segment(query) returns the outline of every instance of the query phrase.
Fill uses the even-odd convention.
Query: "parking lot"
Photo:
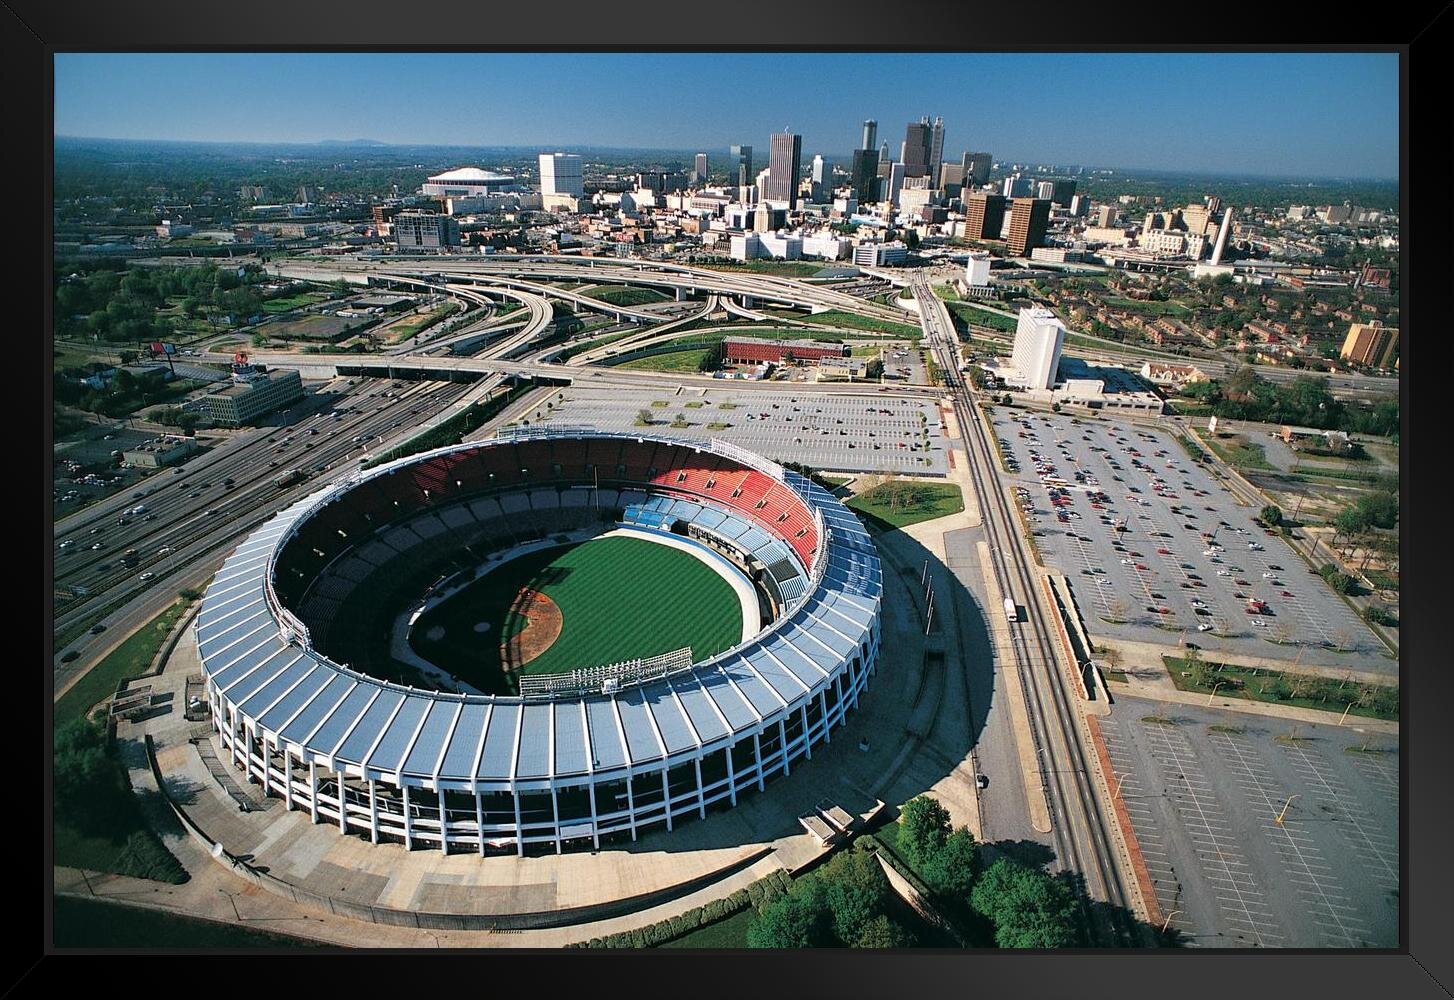
[[[1100,726],[1113,767],[1112,788],[1129,814],[1160,910],[1191,947],[1396,947],[1398,927],[1398,745],[1392,736],[1365,737],[1349,727],[1311,725],[1123,697]]]
[[[1067,575],[1093,634],[1175,646],[1187,635],[1206,650],[1293,661],[1307,655],[1311,661],[1397,675],[1397,660],[1345,603],[1276,534],[1253,521],[1258,511],[1242,506],[1169,436],[1134,426],[1056,415],[996,410],[992,419],[1015,491],[1045,564]]]
[[[721,389],[686,392],[614,389],[568,388],[552,410],[541,410],[538,422],[574,424],[627,433],[649,429],[637,423],[644,409],[652,416],[651,432],[693,439],[718,438],[781,461],[799,462],[817,470],[866,473],[889,471],[908,475],[947,476],[946,443],[935,403],[872,393],[861,396],[812,394],[811,390],[737,393]]]

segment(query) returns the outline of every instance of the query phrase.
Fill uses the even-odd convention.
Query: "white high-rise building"
[[[582,160],[580,155],[559,153],[541,153],[539,157],[539,167],[541,191],[542,196],[551,195],[563,195],[579,198],[583,195]]]
[[[968,285],[978,287],[988,285],[991,266],[991,257],[987,254],[975,254],[971,253],[968,258],[966,266],[966,281]]]
[[[899,207],[900,198],[905,179],[905,165],[901,162],[895,162],[890,167],[889,174],[885,185],[882,199],[895,209]]]
[[[1066,329],[1050,310],[1037,306],[1020,309],[1011,362],[1025,379],[1026,388],[1050,390],[1054,386]]]

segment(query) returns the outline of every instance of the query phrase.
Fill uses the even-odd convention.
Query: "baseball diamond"
[[[230,555],[206,592],[194,629],[223,755],[267,793],[346,833],[451,853],[589,848],[731,805],[825,741],[865,691],[879,652],[882,575],[874,545],[857,518],[819,485],[751,452],[719,441],[693,442],[576,427],[509,428],[494,438],[411,456],[353,476],[294,504],[257,529]],[[428,593],[413,634],[426,649],[440,627],[480,648],[513,641],[512,600],[544,595],[560,608],[560,634],[522,665],[550,669],[524,695],[445,690],[388,678],[397,665],[379,639],[389,614]],[[727,564],[758,596],[760,620],[744,623],[735,596],[703,597],[726,585],[721,576],[669,543]],[[504,598],[490,610],[470,604],[469,585],[502,573]],[[587,590],[589,615],[576,609],[571,580],[587,582],[614,556],[617,564]],[[537,570],[525,581],[509,580],[511,560],[534,558]],[[574,639],[570,620],[579,613],[583,629]]]

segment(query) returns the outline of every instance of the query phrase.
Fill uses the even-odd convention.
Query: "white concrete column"
[[[755,733],[753,737],[754,749],[757,771],[757,783],[759,791],[765,790],[765,780],[763,772],[763,762],[762,758],[760,733]]]
[[[294,778],[291,752],[285,748],[283,756],[284,764],[284,794],[285,806],[288,811],[292,811],[294,806],[293,795]]]
[[[340,832],[347,834],[347,802],[345,780],[344,773],[340,770],[336,773]]]
[[[412,828],[412,816],[410,807],[409,786],[405,783],[402,787],[402,808],[404,828],[404,844],[406,851],[412,850],[413,833]]]
[[[252,750],[252,734],[244,724],[243,732],[244,768],[245,777],[250,781],[253,776],[255,767]]]
[[[668,780],[669,768],[663,767],[661,774],[661,780],[664,799],[666,822],[666,827],[669,832],[673,829],[671,793]]]
[[[524,833],[522,827],[522,819],[520,805],[520,794],[518,788],[512,787],[511,791],[513,799],[515,824],[517,844],[517,856],[523,857],[524,851]]]
[[[309,761],[310,811],[310,820],[315,825],[319,823],[317,766],[316,762]]]
[[[377,784],[376,780],[369,780],[370,833],[371,844],[379,844],[379,826]]]
[[[485,857],[485,839],[483,831],[483,817],[482,796],[477,788],[474,793],[476,810],[478,849],[481,857]]]
[[[552,780],[551,790],[553,824],[557,854],[563,853],[563,847],[559,814],[557,790]]]
[[[831,719],[826,697],[827,691],[826,686],[820,693],[820,713],[823,730],[823,742],[826,744],[831,742]]]
[[[806,759],[811,760],[812,753],[811,748],[811,736],[808,721],[807,702],[805,701],[801,710],[802,727]]]
[[[702,777],[701,760],[700,756],[694,759],[694,765],[696,777],[698,794],[699,812],[699,817],[705,819],[705,796]]]
[[[442,853],[448,855],[448,839],[445,794],[444,790],[436,787],[436,793],[438,797],[438,809],[440,821],[440,832],[441,836],[440,847]]]
[[[626,781],[628,804],[628,822],[633,842],[637,840],[637,831],[634,804],[633,778],[629,772],[626,776]]]
[[[593,844],[594,850],[599,850],[600,846],[600,836],[599,825],[595,795],[594,793],[595,789],[594,783],[586,786],[589,802]]]
[[[733,756],[733,750],[736,744],[732,744],[727,747],[725,751],[727,768],[729,779],[729,799],[732,806],[736,806],[737,802],[737,786]]]
[[[271,762],[267,742],[266,733],[259,739],[262,762],[262,786],[265,797],[270,795],[272,787],[271,776]]]
[[[790,767],[786,734],[785,723],[785,719],[780,719],[779,724],[780,746],[780,750],[782,758],[782,772],[784,777],[790,776]]]

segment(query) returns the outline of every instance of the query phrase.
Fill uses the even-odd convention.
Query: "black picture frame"
[[[1387,951],[965,953],[527,953],[491,952],[487,979],[460,968],[471,956],[428,956],[431,977],[471,976],[450,989],[505,989],[510,981],[548,983],[552,992],[601,989],[608,982],[638,992],[689,992],[694,995],[876,995],[892,991],[1049,997],[1210,996],[1429,997],[1454,995],[1454,933],[1450,920],[1451,862],[1451,657],[1439,638],[1449,614],[1448,536],[1439,406],[1452,372],[1448,351],[1450,177],[1448,61],[1454,13],[1443,3],[1369,9],[1354,18],[1300,4],[1264,3],[1251,7],[1188,5],[1175,8],[1138,0],[1088,7],[1046,2],[1028,6],[902,0],[892,5],[845,0],[830,5],[701,7],[642,0],[626,8],[554,3],[547,18],[536,5],[455,4],[438,13],[377,0],[304,4],[262,0],[243,4],[166,0],[130,5],[89,6],[8,0],[3,12],[10,192],[24,204],[9,215],[21,228],[14,288],[33,290],[42,331],[49,334],[52,56],[61,51],[733,50],[946,51],[1382,51],[1400,54],[1401,137],[1402,431],[1402,686],[1401,946]],[[225,993],[285,988],[349,989],[341,952],[314,963],[254,953],[206,958],[206,966],[156,968],[140,956],[84,962],[50,945],[49,810],[42,809],[34,827],[10,831],[12,873],[26,872],[35,830],[47,847],[41,877],[41,936],[13,940],[0,990],[27,997],[62,989],[202,989]],[[44,702],[50,704],[50,499],[49,380],[42,378],[41,587]],[[427,956],[411,954],[410,970],[358,988],[401,988]],[[12,718],[41,717],[34,739],[48,758],[48,714],[20,710]],[[23,914],[30,897],[16,887],[11,912]],[[439,984],[420,979],[407,988],[428,991]],[[40,789],[48,802],[48,766]]]

